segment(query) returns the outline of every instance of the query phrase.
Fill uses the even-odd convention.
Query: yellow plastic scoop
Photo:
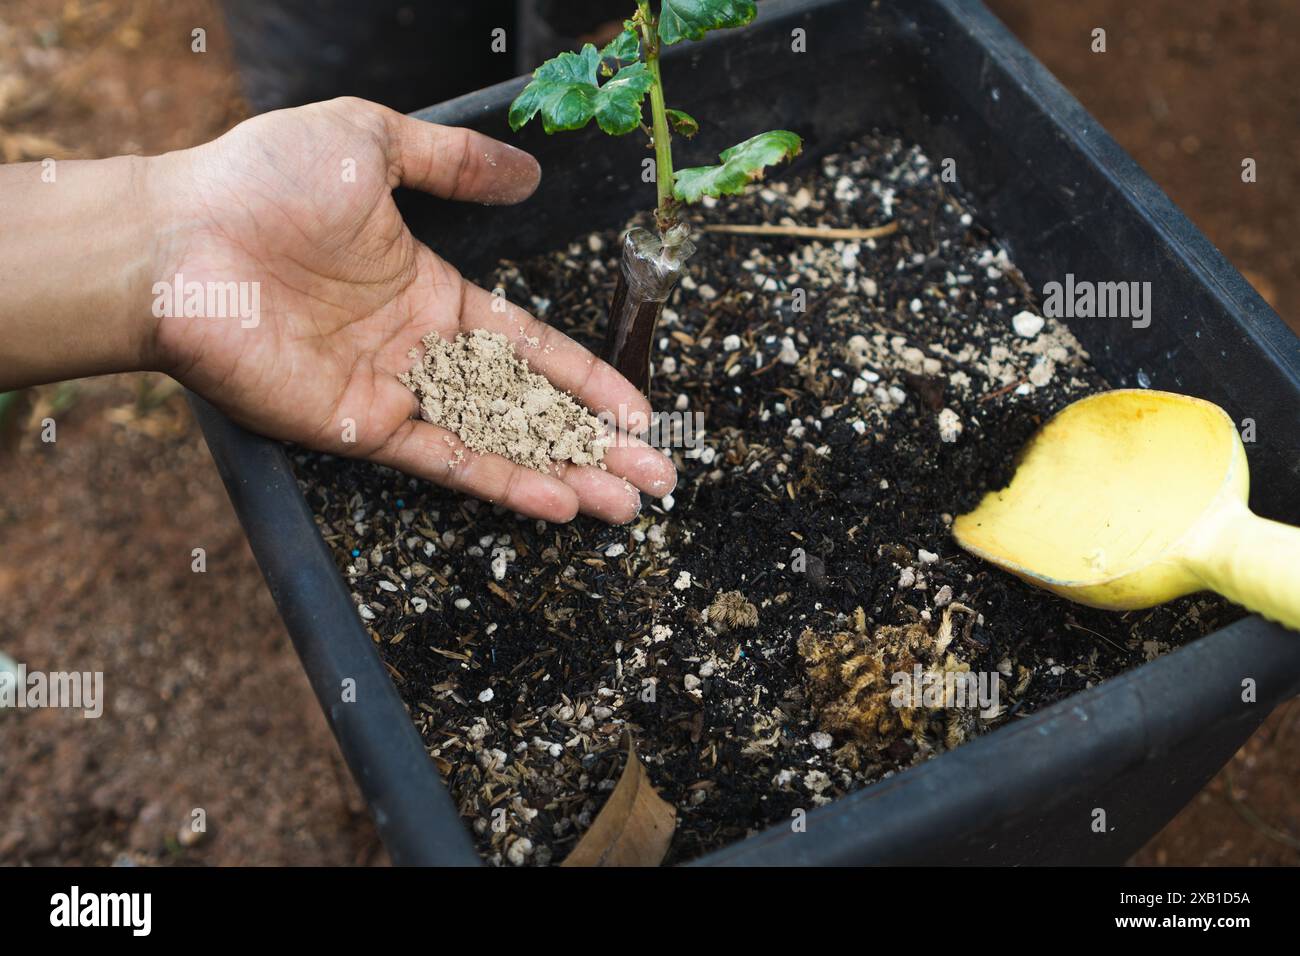
[[[987,495],[974,511],[955,520],[954,535],[961,547],[1027,581],[1082,604],[1116,611],[1148,607],[1207,588],[1291,628],[1300,629],[1300,529],[1256,516],[1247,507],[1249,480],[1246,453],[1231,418],[1217,405],[1193,397],[1151,390],[1114,390],[1079,400],[1053,417],[1027,445],[1010,486]]]

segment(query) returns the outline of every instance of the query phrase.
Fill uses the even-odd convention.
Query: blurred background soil
[[[174,382],[158,375],[107,377],[28,391],[0,441],[0,652],[40,670],[104,670],[108,707],[99,721],[50,710],[0,714],[0,864],[371,864],[387,860],[298,664],[197,428]],[[989,0],[994,9],[1296,328],[1300,326],[1300,246],[1293,237],[1300,196],[1300,94],[1293,75],[1300,58],[1300,3],[1274,0]],[[212,139],[245,115],[220,14],[209,0],[7,0],[0,9],[0,161],[164,152]],[[1297,864],[1300,852],[1300,700],[1276,713],[1183,813],[1134,858],[1142,864]],[[181,832],[195,808],[205,810],[209,832],[198,842]],[[1246,155],[1258,160],[1259,182],[1243,189],[1239,164]],[[1109,51],[1101,56],[1088,49],[1095,26],[1107,29]],[[55,444],[39,441],[39,422],[50,415],[58,422]],[[194,28],[207,31],[207,53],[190,52]],[[207,573],[191,571],[191,551],[206,549]]]

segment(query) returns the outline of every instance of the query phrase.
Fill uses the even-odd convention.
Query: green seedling
[[[649,0],[638,0],[635,14],[624,22],[624,29],[600,50],[588,43],[578,52],[565,52],[541,65],[509,109],[509,124],[516,131],[539,115],[546,133],[582,129],[594,119],[601,130],[616,137],[642,130],[655,152],[657,237],[636,229],[625,239],[620,287],[611,312],[606,357],[644,391],[648,388],[650,347],[657,317],[686,257],[693,251],[686,227],[678,220],[682,205],[742,192],[749,183],[762,177],[765,169],[799,154],[802,138],[786,129],[762,132],[721,152],[716,165],[674,169],[672,150],[673,132],[689,139],[699,131],[699,122],[684,111],[667,107],[659,57],[663,48],[688,40],[701,40],[711,30],[744,27],[756,17],[755,0],[660,0],[657,14]],[[644,124],[643,104],[650,97],[651,125]]]

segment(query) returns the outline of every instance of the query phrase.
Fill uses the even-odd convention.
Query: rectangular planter
[[[670,50],[665,71],[675,104],[711,122],[690,148],[699,157],[770,126],[788,126],[806,137],[805,164],[876,126],[921,144],[933,161],[954,158],[960,182],[1035,289],[1070,272],[1082,280],[1152,282],[1151,327],[1135,330],[1126,320],[1070,319],[1071,328],[1115,386],[1151,386],[1202,396],[1255,423],[1258,441],[1248,446],[1257,512],[1300,524],[1300,343],[1254,291],[1092,119],[977,0],[767,0],[755,25]],[[696,864],[1119,863],[1133,853],[1190,800],[1277,704],[1300,692],[1300,636],[1249,617],[1139,668],[810,813],[805,833],[781,824],[698,860]],[[208,443],[322,706],[396,863],[476,864],[478,854],[359,620],[279,445],[241,431],[200,399],[192,399]],[[647,203],[639,166],[646,152],[635,136],[609,141],[593,129],[548,138],[532,127],[515,140],[538,156],[545,173],[539,192],[520,210],[459,206],[412,194],[400,198],[414,232],[470,276],[497,262],[554,248],[594,229],[616,226]],[[419,117],[511,139],[504,117],[523,77],[419,112]],[[358,701],[343,704],[340,689],[345,678],[357,681]],[[1093,832],[1094,808],[1106,810],[1107,832]],[[1242,682],[1256,683],[1256,702],[1242,702]],[[794,30],[802,30],[808,53],[792,51]]]

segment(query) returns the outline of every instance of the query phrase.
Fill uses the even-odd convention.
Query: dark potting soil
[[[703,443],[671,452],[681,475],[674,495],[622,528],[580,518],[566,527],[526,520],[379,467],[303,452],[295,456],[303,486],[374,641],[486,859],[519,865],[560,862],[600,811],[625,762],[619,740],[629,732],[659,794],[677,809],[678,825],[667,862],[685,861],[909,766],[1142,663],[1238,617],[1239,611],[1204,595],[1125,615],[1091,610],[1040,592],[960,551],[950,537],[951,519],[1010,478],[1014,454],[1045,419],[1068,402],[1107,386],[1065,327],[1037,317],[1033,293],[970,208],[916,148],[872,135],[803,175],[787,174],[738,198],[698,210],[697,221],[865,227],[897,222],[895,234],[862,242],[707,234],[662,319],[651,398],[656,410],[701,415]],[[620,233],[609,230],[523,263],[506,263],[482,281],[597,349],[617,272]],[[996,675],[997,705],[982,709],[949,698],[893,707],[894,674]]]

